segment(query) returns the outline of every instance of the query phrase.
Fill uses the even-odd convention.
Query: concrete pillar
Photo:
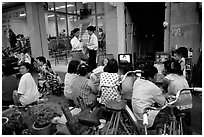
[[[104,5],[104,14],[105,12],[104,18],[105,26],[104,24],[105,28],[105,31],[104,31],[106,34],[106,50],[107,54],[113,54],[115,59],[117,59],[118,49],[118,39],[117,32],[118,34],[117,29],[117,8],[113,6],[111,6],[109,2],[105,2]]]
[[[173,49],[170,49],[170,32],[171,18],[171,3],[170,2],[166,2],[165,7],[166,5],[165,12],[165,20],[168,24],[168,27],[165,29],[164,34],[164,52],[171,52],[169,51]]]
[[[46,34],[49,34],[49,30],[48,32],[49,29],[49,26],[48,15],[49,14],[45,13],[45,22],[46,30]]]
[[[27,2],[25,3],[26,5],[27,19],[28,29],[30,40],[32,56],[35,57],[40,56],[44,56],[47,58],[49,58],[48,49],[48,45],[46,33],[45,16],[44,7],[43,3],[37,2]]]
[[[125,20],[124,7],[124,3],[122,2],[118,2],[117,5],[117,27],[118,43],[118,54],[124,53],[128,52],[126,51],[127,49],[125,43]]]

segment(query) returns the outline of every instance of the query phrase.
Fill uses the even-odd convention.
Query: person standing
[[[88,63],[90,67],[91,65],[92,69],[95,69],[96,67],[96,58],[98,46],[98,39],[96,35],[95,36],[94,31],[97,29],[93,26],[89,26],[87,29],[88,31],[89,36],[90,34],[89,41],[87,44],[87,48],[89,49],[89,59]]]
[[[88,56],[82,52],[83,48],[83,45],[81,41],[80,43],[79,36],[79,28],[75,28],[72,32],[74,36],[71,40],[70,42],[72,47],[72,60],[78,60],[80,62],[81,60],[86,61],[88,61]]]
[[[99,28],[99,39],[98,37],[99,43],[99,47],[100,51],[104,51],[105,49],[106,42],[105,39],[106,34],[104,33],[102,28]]]
[[[10,29],[9,30],[9,38],[10,44],[12,48],[15,48],[16,46],[17,41],[15,33]]]

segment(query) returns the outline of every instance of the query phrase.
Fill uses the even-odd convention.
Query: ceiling
[[[2,12],[6,12],[10,10],[11,10],[25,6],[25,2],[2,2]]]
[[[85,3],[79,2],[67,2],[67,7],[68,13],[75,14],[76,14],[76,9],[79,16],[80,12],[80,9],[84,9],[86,4],[87,7],[85,7],[92,10],[92,15],[96,14],[95,13],[95,2],[89,2]],[[58,15],[56,15],[60,18],[65,17],[65,14],[62,13],[66,13],[65,2],[47,2],[48,6],[48,10],[47,15],[50,16],[50,15],[52,16],[48,18],[50,19],[54,19],[54,12],[51,11],[54,11],[54,5],[55,3],[56,11],[58,11]],[[2,2],[2,13],[6,13],[6,12],[15,10],[21,10],[17,12],[19,13],[18,14],[26,12],[25,6],[25,2]],[[97,2],[97,13],[103,13],[103,2]],[[17,17],[24,19],[24,16],[20,17]],[[71,14],[70,16],[72,16]]]

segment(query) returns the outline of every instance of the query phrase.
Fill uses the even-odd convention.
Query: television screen
[[[169,53],[163,52],[156,52],[155,57],[156,64],[157,63],[163,63],[168,60],[170,56]]]
[[[123,64],[127,64],[128,63],[132,64],[132,54],[119,54],[118,57],[118,61],[119,65]]]

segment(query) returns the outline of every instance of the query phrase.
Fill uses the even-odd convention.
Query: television
[[[132,64],[132,54],[118,54],[118,64],[120,65],[124,65],[129,63]]]
[[[156,52],[155,57],[155,62],[158,63],[163,63],[168,60],[169,60],[170,56],[170,54],[166,52]]]

